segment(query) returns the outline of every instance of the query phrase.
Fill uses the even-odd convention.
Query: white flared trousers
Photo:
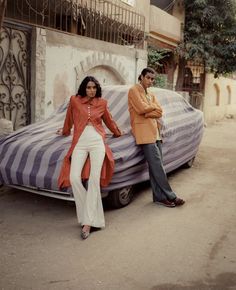
[[[72,154],[70,176],[70,180],[72,187],[73,194],[75,199],[77,216],[79,224],[84,225],[88,225],[100,228],[105,227],[105,222],[103,209],[101,195],[100,185],[100,181],[101,171],[105,155],[105,148],[102,136],[98,133],[94,127],[89,125],[90,126],[86,126],[75,147]],[[86,160],[88,156],[89,153],[91,166],[90,173],[87,190],[85,188],[82,183],[81,178],[81,173]]]

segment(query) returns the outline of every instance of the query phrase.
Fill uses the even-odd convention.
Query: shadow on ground
[[[188,285],[176,284],[165,284],[157,285],[151,288],[151,290],[203,290],[235,290],[236,288],[236,273],[235,273],[225,272],[227,273],[222,273],[218,275],[214,278],[209,278],[204,281],[195,281]]]

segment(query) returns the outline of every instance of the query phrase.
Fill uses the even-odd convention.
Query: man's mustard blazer
[[[158,128],[160,128],[160,124],[158,121],[159,118],[162,117],[162,109],[160,105],[157,101],[155,96],[152,93],[148,92],[148,96],[150,97],[150,101],[148,97],[147,99],[146,93],[144,89],[139,83],[130,88],[128,95],[128,105],[130,114],[130,118],[132,130],[134,136],[137,144],[146,144],[155,143],[157,139],[158,133]]]

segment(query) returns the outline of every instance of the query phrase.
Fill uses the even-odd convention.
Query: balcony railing
[[[122,45],[131,45],[139,48],[143,48],[144,38],[144,33],[145,17],[137,13],[130,9],[127,9],[112,2],[104,0],[8,0],[5,15],[6,19],[12,19],[33,25],[47,27],[104,41]]]

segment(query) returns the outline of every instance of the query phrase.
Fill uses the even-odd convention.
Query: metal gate
[[[0,33],[0,118],[4,118],[12,121],[14,130],[22,127],[30,123],[30,118],[31,114],[30,109],[30,44],[31,32],[30,28],[8,23],[4,23],[3,27]]]

